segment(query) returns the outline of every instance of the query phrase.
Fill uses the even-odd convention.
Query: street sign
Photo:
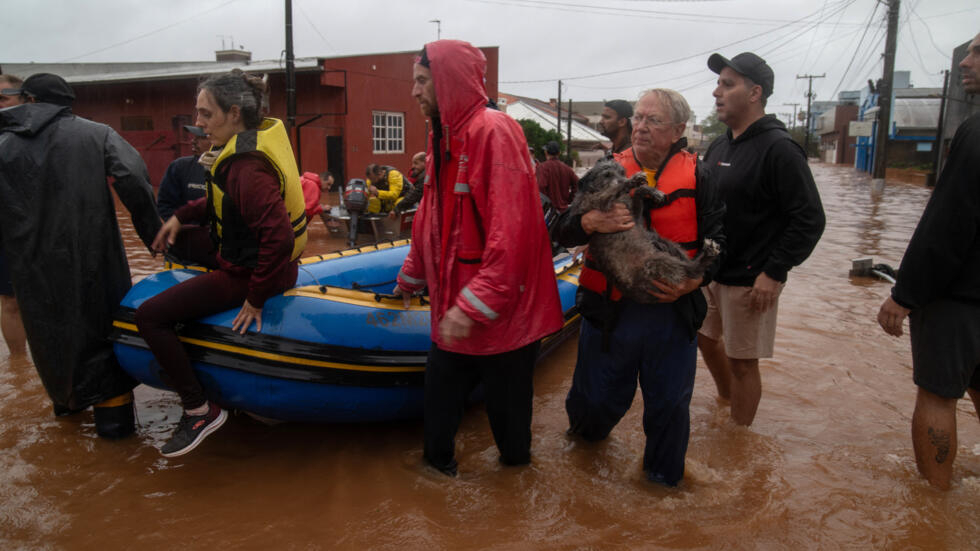
[[[850,137],[870,137],[872,134],[873,122],[869,121],[850,121],[848,133]]]

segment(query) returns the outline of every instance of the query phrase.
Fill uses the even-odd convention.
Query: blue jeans
[[[578,357],[571,388],[565,401],[571,430],[588,440],[603,440],[629,409],[639,381],[644,403],[643,426],[646,438],[643,465],[649,479],[669,485],[676,485],[683,477],[684,463],[689,437],[689,406],[694,386],[697,347],[671,304],[648,305],[625,301],[616,326],[609,334],[609,351],[602,351],[603,331],[589,322],[583,321],[579,342]]]

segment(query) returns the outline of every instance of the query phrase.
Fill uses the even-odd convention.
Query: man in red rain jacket
[[[561,328],[562,317],[548,238],[534,174],[521,127],[504,113],[488,108],[485,86],[486,59],[480,50],[462,41],[443,40],[427,44],[413,68],[413,93],[424,115],[431,119],[425,189],[414,223],[411,249],[398,276],[396,292],[406,298],[427,286],[431,302],[432,340],[425,377],[425,460],[444,474],[455,475],[454,441],[469,391],[481,380],[485,388],[488,416],[502,463],[513,466],[530,462],[532,398],[532,372],[541,338]]]

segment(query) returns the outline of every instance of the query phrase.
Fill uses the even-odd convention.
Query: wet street
[[[918,185],[891,181],[880,194],[872,191],[869,179],[848,168],[812,164],[827,214],[827,231],[810,260],[792,271],[781,299],[775,358],[762,361],[763,396],[754,425],[747,429],[736,427],[716,400],[711,376],[700,362],[691,410],[691,440],[684,483],[672,490],[647,483],[640,468],[643,445],[640,399],[605,442],[590,445],[565,436],[564,397],[571,380],[577,343],[571,339],[539,366],[535,381],[532,465],[523,469],[501,467],[484,413],[477,406],[465,416],[456,445],[461,475],[454,480],[422,469],[422,426],[419,422],[372,425],[266,425],[246,415],[236,415],[192,454],[165,460],[157,451],[181,415],[176,395],[140,386],[137,390],[138,435],[115,443],[96,438],[91,412],[57,419],[31,364],[11,361],[0,343],[0,549],[605,549],[976,549],[980,523],[980,424],[968,398],[958,406],[959,442],[951,492],[933,491],[915,470],[909,425],[915,397],[908,337],[887,337],[873,320],[891,285],[879,280],[848,277],[851,259],[868,256],[896,267],[931,191]],[[159,263],[144,252],[125,212],[120,214],[135,280],[159,269]],[[310,255],[343,246],[317,219],[311,227]]]

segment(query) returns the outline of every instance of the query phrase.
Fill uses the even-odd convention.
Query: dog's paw
[[[627,187],[631,189],[634,188],[646,187],[647,181],[645,172],[641,171],[629,178],[627,183]]]
[[[634,190],[634,194],[650,204],[654,209],[662,205],[666,202],[666,195],[658,189],[643,185],[644,186],[638,187]]]
[[[717,242],[711,239],[707,238],[703,241],[702,253],[708,256],[717,256],[720,252],[720,247]]]

